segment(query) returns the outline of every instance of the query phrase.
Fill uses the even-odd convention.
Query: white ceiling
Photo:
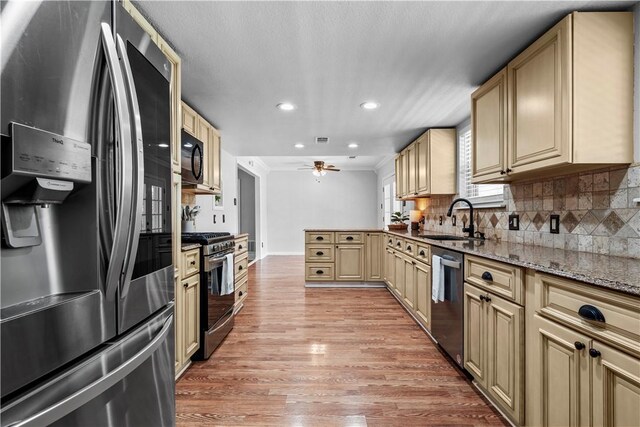
[[[261,156],[260,158],[270,170],[298,170],[298,168],[310,165],[312,166],[315,160],[320,160],[324,161],[326,165],[333,165],[342,170],[374,170],[387,156],[358,156],[354,159],[350,159],[349,156],[320,156],[316,157],[310,156]]]
[[[265,2],[146,1],[135,4],[171,43],[182,58],[182,97],[221,131],[225,149],[237,156],[309,156],[304,161],[350,155],[385,156],[399,150],[429,127],[455,126],[470,116],[470,93],[550,26],[571,10],[629,9],[635,2],[578,1],[548,2]],[[376,100],[382,105],[377,111],[364,111],[359,106],[364,100]],[[292,112],[282,112],[274,106],[283,101],[293,102],[298,108]],[[330,145],[318,146],[312,142],[315,136],[330,136]],[[347,149],[348,142],[358,142],[358,150]],[[305,144],[304,152],[293,147],[297,141]],[[292,161],[284,157],[279,164]]]

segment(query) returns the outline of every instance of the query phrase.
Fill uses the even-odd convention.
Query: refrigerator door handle
[[[123,379],[137,368],[150,357],[160,346],[167,337],[171,328],[173,320],[173,313],[167,319],[156,337],[130,359],[103,377],[65,398],[61,400],[57,403],[25,419],[11,424],[6,427],[26,427],[48,425],[58,420],[79,408],[91,400],[100,395]]]
[[[144,158],[142,128],[138,100],[130,63],[127,54],[124,42],[120,36],[116,34],[116,39],[117,49],[122,66],[125,79],[128,98],[131,109],[131,113],[133,134],[132,154],[134,171],[133,176],[133,188],[131,212],[131,226],[127,238],[127,244],[124,261],[124,267],[121,278],[121,289],[120,298],[126,297],[129,289],[137,252],[141,229],[140,219],[142,214],[143,203],[144,165]]]
[[[116,178],[119,183],[119,190],[113,242],[106,277],[106,295],[108,299],[115,299],[117,289],[125,259],[127,237],[129,233],[132,197],[131,193],[132,185],[132,157],[127,153],[131,151],[132,144],[131,139],[130,116],[126,94],[124,79],[118,63],[117,51],[109,24],[101,23],[101,43],[105,54],[107,67],[112,87],[117,119],[117,124],[116,128],[120,144],[120,162],[115,162],[120,166],[117,171]]]

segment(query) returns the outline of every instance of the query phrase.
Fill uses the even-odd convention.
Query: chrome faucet
[[[469,205],[470,215],[470,221],[468,227],[462,227],[462,232],[469,233],[468,236],[470,238],[474,238],[475,230],[473,221],[473,217],[474,211],[472,203],[468,200],[464,198],[458,198],[453,200],[447,212],[447,216],[450,217],[452,216],[452,212],[454,205],[458,202],[464,202]]]

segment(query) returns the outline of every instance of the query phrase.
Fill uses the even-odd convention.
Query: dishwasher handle
[[[452,268],[456,269],[460,269],[461,267],[461,262],[449,260],[442,257],[440,262],[443,266]]]

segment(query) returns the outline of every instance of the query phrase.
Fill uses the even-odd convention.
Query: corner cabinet
[[[219,131],[209,123],[193,109],[183,101],[182,104],[182,120],[183,130],[198,139],[203,144],[202,163],[203,183],[184,187],[183,190],[191,193],[202,194],[219,194],[221,190],[221,141]]]
[[[584,170],[598,166],[633,163],[633,14],[629,12],[574,12],[562,20],[511,61],[507,66],[472,95],[472,115],[474,134],[473,149],[473,179],[475,183],[497,182],[525,179],[544,172],[548,175]],[[506,140],[504,135],[506,110]],[[506,79],[506,109],[505,104],[505,75]]]
[[[396,185],[396,197],[400,199],[409,199],[433,195],[442,195],[453,194],[457,193],[456,160],[456,129],[429,129],[416,140],[399,153],[395,163]]]

